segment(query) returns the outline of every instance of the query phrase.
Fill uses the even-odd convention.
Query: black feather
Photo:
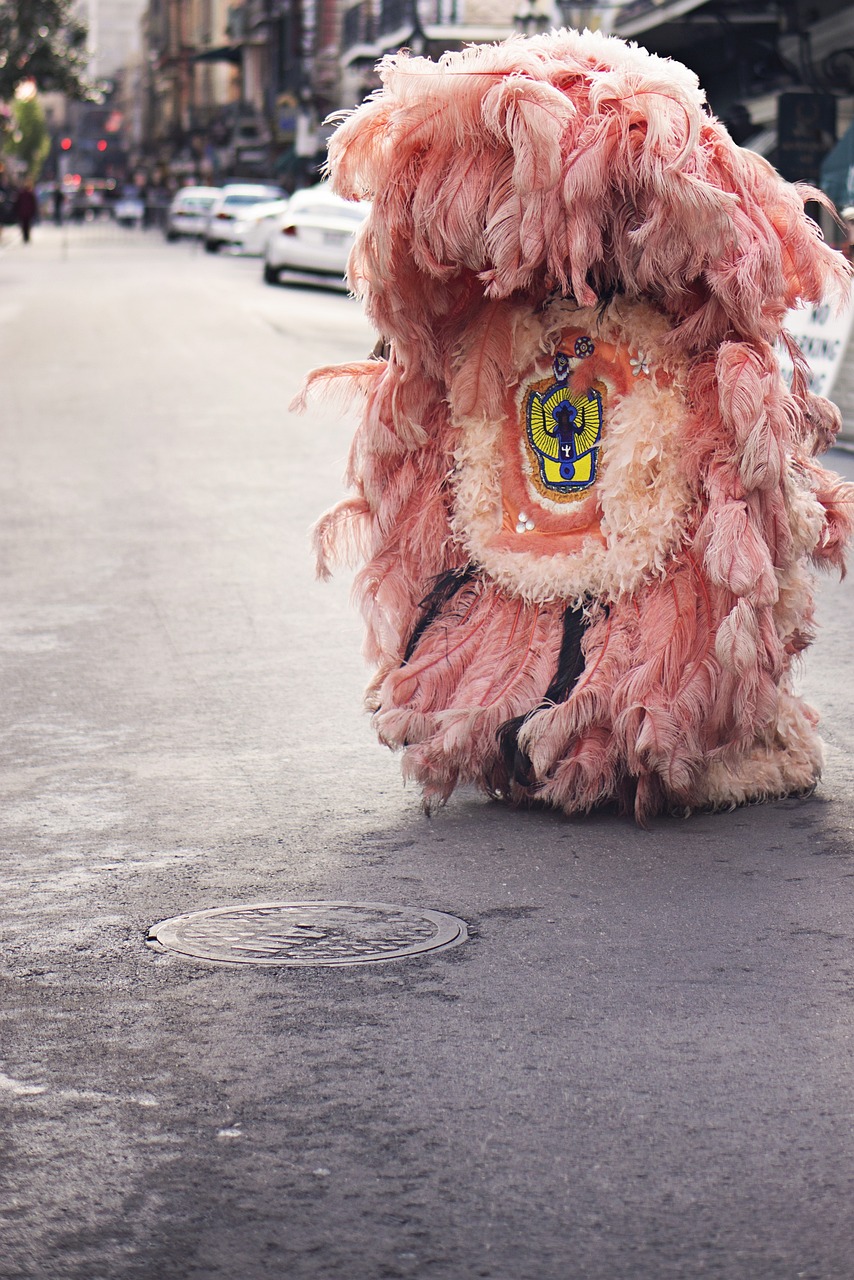
[[[543,703],[560,703],[568,697],[584,670],[585,662],[581,647],[586,627],[586,622],[582,609],[568,609],[565,612],[563,620],[563,635],[555,674],[543,698]]]
[[[548,705],[560,703],[568,698],[584,669],[585,662],[581,647],[586,625],[584,614],[580,608],[567,608],[564,614],[562,640],[555,674],[539,706],[528,712],[505,722],[497,731],[499,747],[509,779],[521,788],[531,788],[533,781],[531,774],[531,760],[518,744],[519,731],[528,718]]]
[[[411,659],[423,634],[430,625],[443,611],[459,590],[475,576],[475,566],[469,565],[462,568],[452,569],[434,578],[432,588],[420,602],[419,607],[424,610],[409,639],[403,659],[404,665]]]

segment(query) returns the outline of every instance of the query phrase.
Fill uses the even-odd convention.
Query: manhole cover
[[[323,902],[269,903],[217,908],[178,916],[151,927],[148,940],[185,955],[218,962],[284,966],[341,966],[390,960],[457,945],[468,938],[465,922],[438,911],[379,903]]]

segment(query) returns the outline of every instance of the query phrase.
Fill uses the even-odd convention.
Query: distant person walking
[[[0,237],[2,237],[2,230],[4,226],[11,225],[15,222],[14,205],[14,193],[11,188],[7,187],[3,180],[2,172],[0,172]]]
[[[17,195],[15,203],[15,216],[22,233],[24,243],[29,243],[31,226],[38,212],[38,203],[34,192],[30,183],[25,183]]]

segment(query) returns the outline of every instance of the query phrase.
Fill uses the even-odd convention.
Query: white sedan
[[[322,281],[339,288],[346,288],[345,275],[348,257],[356,233],[370,212],[370,204],[347,201],[333,194],[325,182],[314,187],[296,192],[289,201],[286,212],[267,240],[264,258],[264,280],[269,284],[277,283],[283,275],[292,280],[317,282]]]
[[[222,245],[240,245],[245,231],[251,206],[285,198],[285,193],[281,188],[265,184],[235,183],[224,185],[210,209],[207,218],[204,241],[205,250],[216,253]]]
[[[233,247],[248,256],[263,256],[267,241],[281,221],[282,215],[286,212],[289,201],[283,198],[264,202],[250,206],[235,219]]]
[[[165,233],[167,240],[173,241],[182,236],[197,237],[205,234],[208,213],[220,193],[220,188],[207,186],[187,186],[176,193],[171,202],[166,220]]]

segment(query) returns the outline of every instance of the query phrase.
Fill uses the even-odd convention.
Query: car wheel
[[[212,239],[206,239],[204,246],[206,251],[210,253],[217,253],[220,247],[220,242]]]
[[[279,270],[270,264],[265,262],[263,273],[263,279],[268,284],[278,284],[280,276]]]
[[[166,240],[169,242],[175,242],[178,238],[178,233],[171,229],[166,231]]]

